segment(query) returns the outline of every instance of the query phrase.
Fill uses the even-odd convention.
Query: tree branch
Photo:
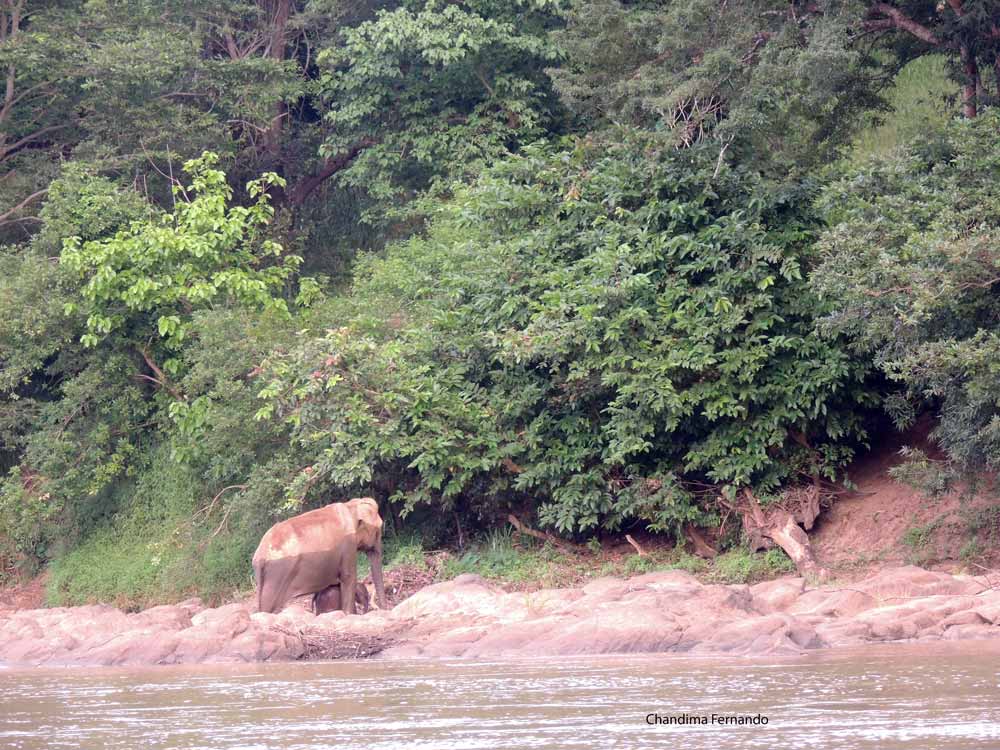
[[[870,6],[869,12],[880,14],[890,21],[895,28],[904,31],[933,46],[940,46],[941,41],[930,29],[908,17],[899,9],[887,3],[878,2]],[[878,23],[878,19],[873,18],[871,22]]]
[[[45,133],[63,129],[69,126],[62,123],[62,125],[53,125],[44,127],[22,138],[9,146],[0,146],[0,161],[1,161],[27,145],[41,137]]]
[[[7,118],[12,108],[26,97],[37,91],[42,90],[51,85],[52,81],[44,81],[27,88],[15,95],[12,88],[8,88],[8,92],[3,106],[0,110],[0,123],[4,122]]]
[[[184,399],[181,393],[173,386],[169,382],[164,372],[160,369],[146,349],[143,347],[138,349],[139,352],[146,364],[156,377],[152,377],[142,374],[138,376],[148,380],[158,385],[179,401],[183,401]]]
[[[338,172],[349,166],[358,155],[368,148],[376,144],[377,140],[373,138],[362,138],[345,151],[337,155],[326,159],[319,171],[302,179],[292,190],[289,195],[289,203],[296,207],[302,205],[311,193],[325,181]]]
[[[30,203],[48,193],[48,187],[31,194],[15,206],[4,213],[0,215],[0,226],[10,223],[18,222],[28,220],[38,220],[34,217],[21,217],[14,219],[9,218],[18,212]]]

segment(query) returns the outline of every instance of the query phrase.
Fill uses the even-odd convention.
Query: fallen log
[[[549,533],[538,531],[529,527],[522,522],[513,514],[509,514],[508,520],[518,532],[550,543],[564,549],[572,549],[574,545],[570,543],[560,539]]]

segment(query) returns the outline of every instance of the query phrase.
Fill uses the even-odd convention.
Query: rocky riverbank
[[[349,617],[337,612],[316,616],[294,604],[279,614],[255,613],[249,601],[208,609],[197,599],[129,614],[105,605],[0,612],[0,665],[124,665],[283,660],[313,658],[506,657],[604,653],[677,652],[748,655],[794,654],[813,649],[884,641],[1000,638],[1000,592],[987,579],[900,567],[848,585],[808,586],[803,578],[786,578],[754,585],[705,585],[687,573],[676,571],[652,573],[628,579],[599,578],[581,587],[511,594],[472,574],[424,588],[390,610]]]

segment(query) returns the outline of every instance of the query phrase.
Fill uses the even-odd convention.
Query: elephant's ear
[[[377,502],[372,498],[358,498],[348,501],[353,510],[358,524],[358,531],[361,536],[367,536],[364,531],[373,532],[375,536],[381,533],[383,522],[379,514]]]

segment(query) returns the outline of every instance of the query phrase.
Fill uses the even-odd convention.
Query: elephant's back
[[[293,558],[325,551],[331,551],[341,546],[346,539],[354,536],[354,525],[348,509],[341,504],[333,504],[298,515],[274,525],[264,534],[253,556],[254,565],[266,560]]]

